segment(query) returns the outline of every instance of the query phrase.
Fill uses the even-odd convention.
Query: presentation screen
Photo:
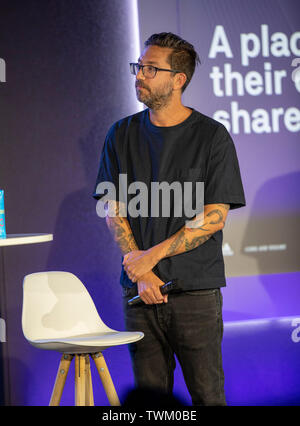
[[[190,84],[183,96],[184,105],[190,106],[222,123],[232,136],[238,156],[245,193],[247,206],[229,213],[224,231],[223,250],[227,276],[236,276],[290,272],[299,270],[299,203],[300,113],[300,46],[299,1],[252,0],[250,9],[248,0],[228,0],[221,2],[217,0],[157,1],[148,2],[143,0],[139,3],[139,21],[141,50],[145,40],[154,32],[174,32],[194,45],[201,59],[201,65],[197,68]]]

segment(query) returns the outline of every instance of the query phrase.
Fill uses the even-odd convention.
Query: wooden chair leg
[[[76,354],[75,357],[75,405],[78,406],[84,406],[85,404],[86,374],[86,368],[85,364],[86,364],[85,360],[86,356],[85,354]]]
[[[113,383],[108,369],[102,353],[98,351],[98,353],[91,354],[92,357],[96,365],[98,372],[110,404],[112,406],[119,406],[121,405],[117,394]]]
[[[70,366],[72,360],[74,356],[75,355],[63,354],[60,362],[56,378],[51,397],[50,401],[49,406],[58,406],[60,403],[61,398],[66,379]]]
[[[90,359],[88,354],[85,359],[85,405],[88,406],[94,406],[94,401],[92,384],[92,380],[90,366]]]

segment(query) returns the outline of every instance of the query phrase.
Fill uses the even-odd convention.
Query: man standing
[[[103,195],[97,190],[102,182],[112,182],[117,189],[115,198],[110,202],[106,222],[123,254],[121,284],[123,288],[125,321],[128,330],[139,330],[144,332],[145,338],[129,346],[136,386],[172,393],[176,354],[182,369],[185,381],[194,405],[225,405],[224,384],[221,347],[223,331],[221,287],[226,286],[222,248],[222,233],[228,210],[244,206],[245,200],[235,148],[230,135],[222,124],[182,104],[181,96],[191,79],[199,58],[192,45],[175,34],[169,33],[152,34],[145,44],[145,48],[137,63],[130,64],[131,71],[136,77],[136,91],[138,100],[146,105],[147,109],[119,121],[112,126],[107,135],[101,156],[99,171],[93,196],[99,200]],[[186,226],[187,217],[175,215],[176,199],[171,201],[171,214],[167,217],[161,213],[151,217],[153,201],[149,196],[148,215],[132,216],[127,212],[123,197],[119,197],[119,174],[125,174],[129,183],[140,181],[150,189],[152,182],[193,182],[204,182],[204,220],[197,225],[198,215],[192,219],[197,226]],[[159,287],[172,279],[178,279],[182,292],[162,296]],[[138,293],[144,303],[129,307],[127,301]]]

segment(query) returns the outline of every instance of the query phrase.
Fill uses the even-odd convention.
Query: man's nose
[[[143,73],[143,72],[141,67],[136,75],[136,79],[139,80],[144,80],[145,78],[144,74]]]

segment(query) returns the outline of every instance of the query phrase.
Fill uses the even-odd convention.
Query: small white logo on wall
[[[292,331],[291,338],[294,343],[296,343],[300,342],[300,318],[294,318],[292,321],[292,327],[297,327]]]
[[[225,256],[232,256],[234,255],[234,251],[233,251],[228,243],[224,243],[222,249],[224,257]]]
[[[244,252],[248,253],[261,252],[280,251],[284,251],[287,249],[287,245],[285,244],[270,244],[268,245],[260,245],[256,246],[256,245],[251,246],[247,246],[244,248]]]

